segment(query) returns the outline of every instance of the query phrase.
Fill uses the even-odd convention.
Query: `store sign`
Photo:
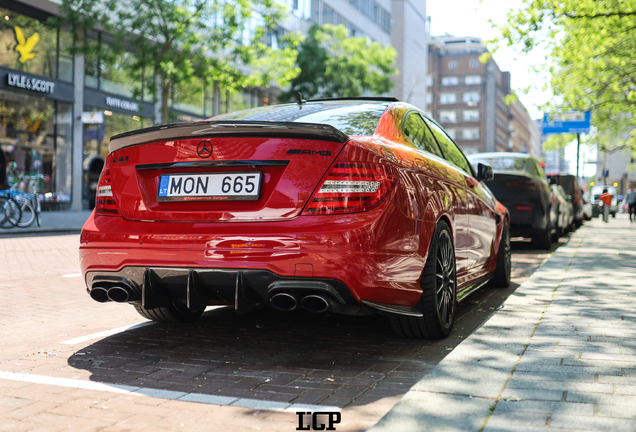
[[[133,112],[139,112],[139,104],[135,102],[132,102],[112,97],[106,97],[105,100],[107,106],[117,108],[128,111]]]
[[[53,94],[55,90],[55,83],[51,81],[47,81],[42,79],[32,78],[28,77],[24,75],[12,73],[8,73],[7,78],[7,82],[9,86],[21,88],[28,90],[49,94]]]
[[[82,112],[81,119],[84,124],[99,124],[104,123],[104,113],[100,111],[101,112]]]
[[[21,28],[15,25],[14,29],[17,43],[19,44],[15,47],[15,51],[19,52],[20,56],[19,61],[24,64],[29,60],[33,59],[36,54],[32,52],[35,47],[38,43],[40,39],[40,36],[38,32],[34,32],[28,39],[26,39]]]

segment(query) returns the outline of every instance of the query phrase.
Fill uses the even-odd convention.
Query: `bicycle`
[[[18,225],[22,217],[22,211],[19,205],[16,200],[11,197],[4,195],[0,195],[0,226],[6,226],[10,227]]]
[[[43,175],[29,176],[24,175],[20,179],[20,180],[12,185],[9,190],[0,191],[0,194],[14,200],[18,205],[21,212],[21,216],[14,225],[21,227],[28,227],[32,225],[35,220],[39,228],[41,225],[41,218],[40,220],[41,207],[36,187],[37,181],[41,179],[45,181],[48,177]],[[30,188],[35,193],[29,193],[19,190],[18,186],[26,180],[29,182]]]

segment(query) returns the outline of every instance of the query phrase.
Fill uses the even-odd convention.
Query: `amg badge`
[[[333,155],[331,151],[321,151],[309,150],[293,149],[289,149],[286,154],[291,155],[314,155],[329,156]]]

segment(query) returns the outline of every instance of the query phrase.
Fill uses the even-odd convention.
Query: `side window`
[[[433,122],[427,120],[427,123],[436,139],[443,153],[443,157],[448,161],[454,164],[469,174],[474,175],[474,174],[469,163],[461,151],[456,145],[438,125]]]
[[[417,113],[413,112],[408,115],[404,123],[403,131],[409,140],[418,148],[436,155],[443,157],[442,153],[439,148],[436,142],[421,116]]]

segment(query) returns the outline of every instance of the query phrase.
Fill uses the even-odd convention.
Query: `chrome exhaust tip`
[[[294,295],[287,293],[278,293],[273,296],[270,300],[271,304],[277,309],[283,311],[291,311],[297,308],[298,304],[298,300]]]
[[[90,295],[92,299],[98,302],[103,303],[110,301],[110,298],[109,298],[107,289],[103,287],[99,286],[93,286],[90,291],[89,295]]]
[[[318,295],[308,295],[303,298],[301,302],[302,307],[306,310],[313,313],[321,313],[330,309],[331,303],[328,299]]]
[[[122,286],[113,286],[107,290],[107,294],[109,299],[115,302],[121,303],[129,301],[131,297],[131,294],[127,288]]]

